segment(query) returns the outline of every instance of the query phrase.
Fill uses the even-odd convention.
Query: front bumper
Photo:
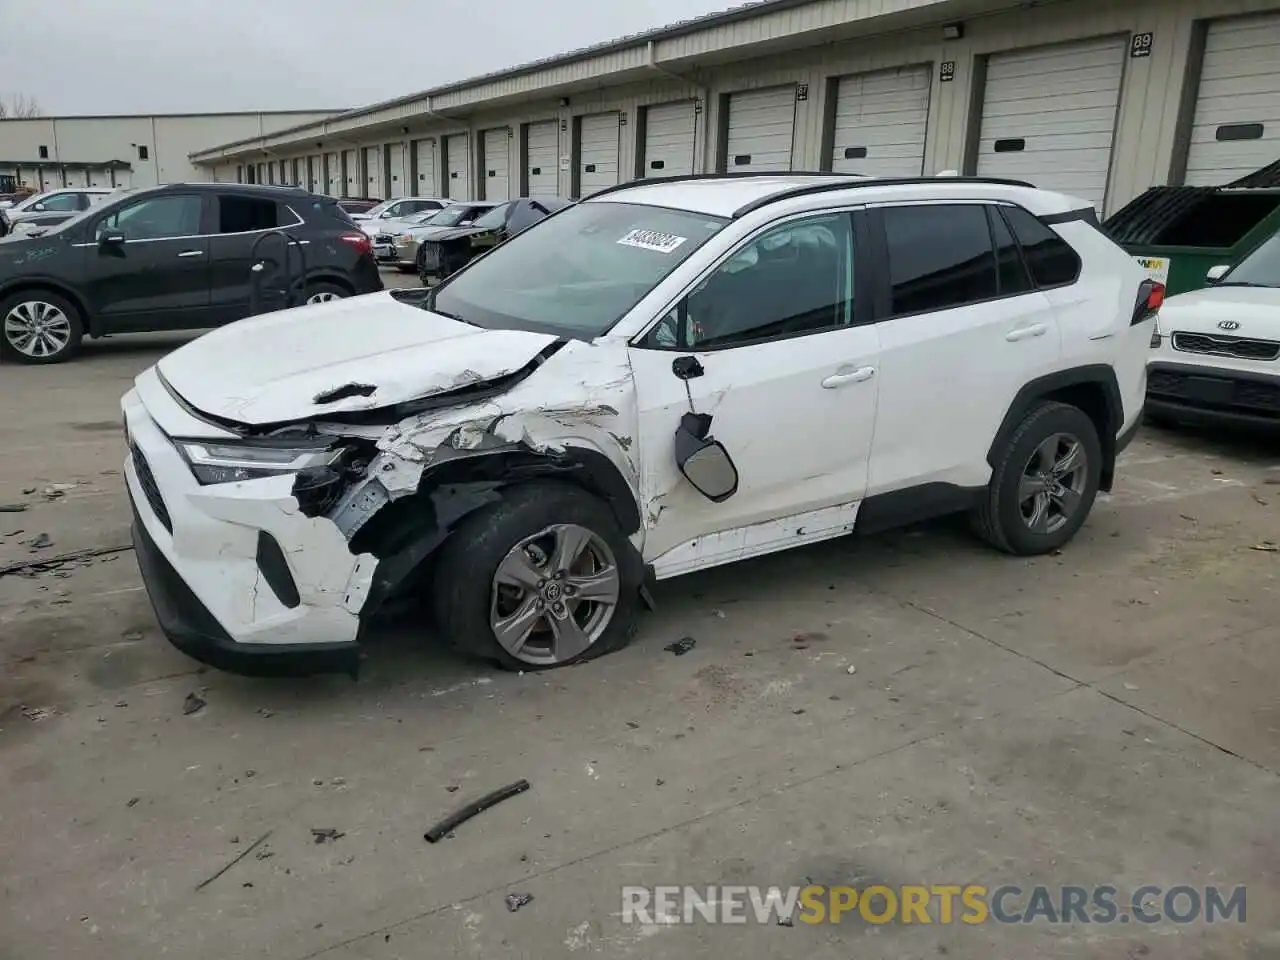
[[[180,437],[218,436],[180,418],[185,415],[152,371],[145,372],[122,402],[130,449],[124,472],[134,511],[134,541],[144,582],[164,635],[183,652],[213,666],[243,674],[355,673],[359,655],[360,613],[369,591],[376,559],[352,555],[344,538],[330,521],[302,516],[292,493],[293,477],[286,476],[201,487],[159,422],[167,423]],[[275,551],[263,552],[263,541],[275,543]]]
[[[1207,424],[1229,424],[1246,427],[1280,428],[1280,373],[1272,375],[1231,369],[1227,367],[1167,362],[1152,362],[1148,369],[1146,409],[1148,413],[1188,422]]]

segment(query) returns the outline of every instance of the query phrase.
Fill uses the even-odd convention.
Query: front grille
[[[374,242],[380,244],[388,244],[392,243],[393,239],[392,235],[379,233],[379,234],[375,235]]]
[[[1180,332],[1175,332],[1172,337],[1173,349],[1183,352],[1211,355],[1258,361],[1274,361],[1280,354],[1280,342],[1239,337]]]
[[[1167,370],[1151,370],[1148,377],[1148,394],[1154,399],[1183,403],[1192,406],[1280,418],[1280,383],[1176,372]]]
[[[151,508],[161,523],[169,533],[173,533],[172,522],[151,469],[146,459],[136,445],[131,445],[131,452],[138,481]]]

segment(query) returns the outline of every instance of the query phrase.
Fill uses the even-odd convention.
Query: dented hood
[[[211,332],[163,358],[156,367],[172,389],[199,412],[222,419],[257,426],[381,408],[483,383],[519,371],[555,340],[555,336],[524,331],[483,329],[433,313],[384,292],[266,314],[243,320]],[[326,395],[336,392],[346,395],[325,402]]]

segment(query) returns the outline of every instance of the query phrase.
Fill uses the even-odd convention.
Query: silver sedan
[[[431,237],[434,231],[467,225],[497,204],[490,202],[457,201],[436,212],[389,224],[387,229],[381,230],[374,236],[373,249],[375,258],[380,264],[397,266],[402,272],[412,272],[416,267],[416,258],[420,244]]]

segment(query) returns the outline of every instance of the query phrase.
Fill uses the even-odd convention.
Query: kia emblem
[[[1233,331],[1239,329],[1241,323],[1231,320],[1223,320],[1216,325],[1221,329],[1229,331]]]

